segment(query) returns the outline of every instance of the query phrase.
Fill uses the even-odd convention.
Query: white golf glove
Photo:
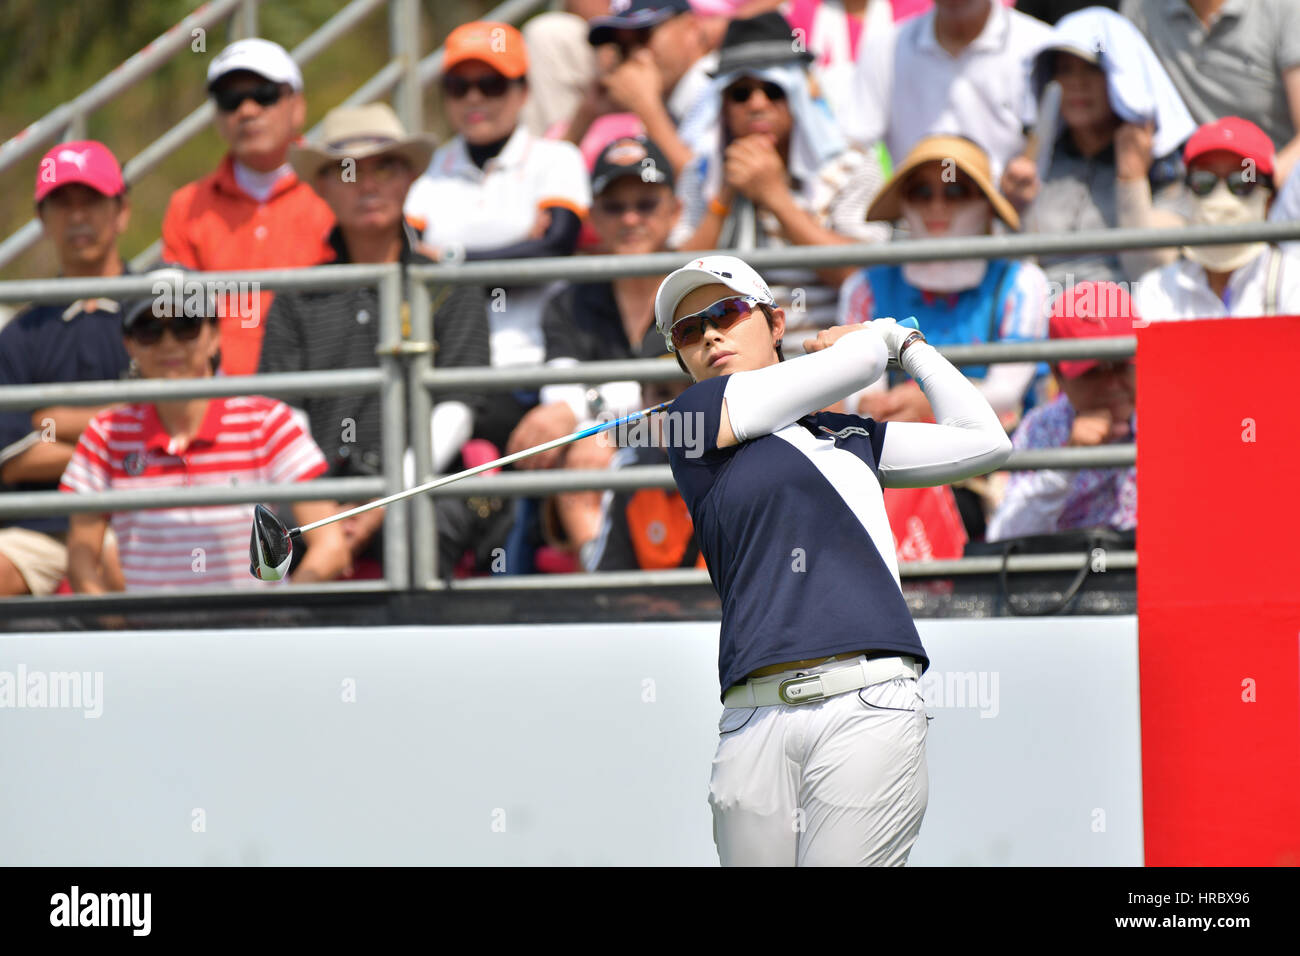
[[[870,327],[878,330],[886,343],[889,355],[888,368],[893,369],[901,369],[899,354],[903,345],[910,336],[919,332],[919,326],[914,317],[910,317],[900,321],[890,317],[883,317],[871,321]]]

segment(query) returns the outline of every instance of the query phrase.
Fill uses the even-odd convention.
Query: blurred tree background
[[[200,7],[196,0],[0,0],[0,141],[7,140],[57,106],[78,96],[115,67]],[[86,136],[106,143],[123,164],[204,101],[207,63],[230,41],[229,22],[207,29],[204,52],[185,51],[87,118]],[[309,127],[380,69],[388,60],[388,8],[382,5],[357,28],[304,67]],[[156,241],[168,200],[174,189],[213,170],[226,148],[212,127],[172,154],[131,188],[132,218],[120,249],[128,260]],[[347,4],[347,0],[262,0],[258,16],[259,34],[291,50]],[[456,25],[481,17],[498,3],[493,0],[421,0],[420,56],[433,52]],[[32,196],[39,160],[47,145],[8,170],[0,197],[0,236],[8,236],[34,215]],[[58,264],[44,241],[0,271],[0,280],[54,275]],[[424,90],[425,130],[447,136],[436,83]]]

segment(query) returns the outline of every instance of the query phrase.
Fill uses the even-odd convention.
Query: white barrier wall
[[[93,633],[0,636],[0,865],[613,864],[716,865],[706,791],[719,714],[716,624],[621,625]],[[1092,618],[924,620],[917,623],[933,664],[922,683],[932,716],[929,739],[930,803],[912,864],[1141,865],[1142,851],[1136,620],[1133,616]]]

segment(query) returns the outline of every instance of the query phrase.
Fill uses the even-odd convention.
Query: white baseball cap
[[[209,91],[223,76],[236,71],[250,71],[274,82],[288,84],[296,93],[303,90],[303,79],[299,67],[286,50],[278,44],[262,38],[249,38],[237,41],[226,47],[210,62],[207,75],[207,82]]]
[[[673,272],[662,282],[656,294],[655,311],[656,324],[670,351],[675,351],[671,341],[670,330],[677,307],[686,296],[696,289],[707,285],[720,283],[742,296],[751,297],[764,304],[774,306],[776,301],[766,283],[754,269],[735,256],[716,255],[692,260],[688,265]]]

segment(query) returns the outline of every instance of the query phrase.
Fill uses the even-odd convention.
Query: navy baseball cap
[[[593,47],[613,42],[615,30],[638,30],[651,28],[679,14],[690,12],[691,8],[687,0],[612,0],[609,15],[593,18],[590,22],[588,40]]]
[[[604,192],[607,187],[620,178],[634,176],[645,182],[666,185],[671,189],[675,185],[671,164],[657,145],[645,136],[621,137],[610,142],[601,152],[594,165],[591,181],[591,192],[594,198]]]

